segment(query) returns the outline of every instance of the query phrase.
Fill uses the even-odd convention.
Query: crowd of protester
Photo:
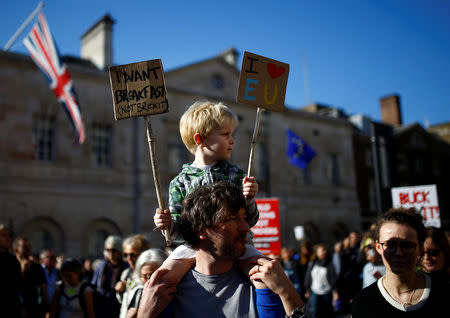
[[[352,304],[356,296],[365,288],[375,283],[386,274],[386,268],[383,262],[381,254],[376,251],[376,243],[379,238],[378,227],[374,224],[364,233],[350,232],[348,236],[329,245],[319,244],[312,244],[307,241],[302,241],[297,249],[286,247],[282,248],[280,260],[288,276],[296,286],[300,286],[300,293],[302,298],[308,305],[311,311],[317,318],[326,317],[351,317]],[[448,296],[450,284],[450,240],[442,229],[434,227],[427,227],[422,251],[417,256],[418,262],[415,263],[414,271],[427,273],[438,282],[443,282]]]
[[[142,235],[133,235],[123,239],[118,236],[110,236],[104,241],[103,259],[77,259],[61,255],[57,256],[53,251],[46,249],[37,254],[33,254],[31,243],[26,237],[16,237],[11,243],[11,238],[8,228],[0,223],[0,266],[3,276],[0,286],[0,298],[2,302],[2,317],[19,318],[81,318],[85,317],[92,318],[126,318],[137,317],[137,312],[144,284],[167,257],[166,252],[158,248],[151,248],[150,242]]]
[[[38,318],[69,317],[114,317],[127,318],[136,317],[144,285],[154,271],[159,268],[170,252],[151,247],[150,242],[142,235],[133,235],[123,239],[118,236],[109,236],[104,243],[104,258],[99,260],[66,258],[61,255],[57,257],[53,251],[46,249],[35,255],[29,240],[23,237],[16,237],[12,243],[7,227],[0,225],[0,260],[3,276],[0,298],[5,304],[5,317],[34,317]],[[297,249],[283,247],[280,256],[272,256],[278,259],[295,288],[314,316],[318,318],[350,315],[352,303],[357,295],[364,289],[375,283],[386,274],[386,267],[375,247],[379,234],[374,226],[364,233],[352,232],[344,239],[329,245],[319,244],[314,245],[303,240]],[[450,247],[448,238],[443,230],[433,227],[427,227],[423,244],[415,270],[426,273],[449,286],[450,268]]]

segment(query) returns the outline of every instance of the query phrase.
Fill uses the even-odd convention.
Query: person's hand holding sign
[[[243,193],[246,198],[250,201],[255,198],[258,192],[258,185],[255,177],[248,177],[246,176],[243,180]]]
[[[170,210],[166,209],[157,208],[154,217],[154,222],[156,227],[161,230],[166,229],[170,230],[172,222],[171,217]]]

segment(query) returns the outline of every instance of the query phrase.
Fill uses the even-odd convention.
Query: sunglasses
[[[432,249],[428,250],[425,250],[423,253],[423,255],[427,254],[431,257],[436,257],[440,255],[441,250],[439,249]]]
[[[379,242],[379,243],[382,247],[383,250],[387,252],[393,252],[397,250],[397,248],[399,248],[404,252],[411,252],[415,250],[417,246],[418,245],[414,242],[410,241],[400,241],[390,240],[386,242]]]
[[[112,248],[108,248],[104,250],[111,253],[118,252],[119,252],[119,250]]]
[[[123,254],[125,258],[129,258],[128,257],[132,258],[136,258],[138,256],[134,253],[125,253]]]

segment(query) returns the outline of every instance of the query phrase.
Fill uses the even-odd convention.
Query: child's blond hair
[[[198,133],[205,138],[209,137],[214,131],[225,124],[230,124],[236,127],[238,123],[238,118],[227,106],[220,102],[216,103],[208,101],[204,101],[202,102],[198,101],[189,107],[189,108],[182,116],[180,120],[180,134],[185,145],[190,152],[195,155],[197,145],[194,140],[194,135]]]

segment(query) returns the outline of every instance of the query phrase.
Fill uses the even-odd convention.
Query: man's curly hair
[[[225,221],[231,216],[237,215],[240,209],[246,207],[246,202],[241,189],[227,181],[219,181],[219,182],[202,186],[190,193],[183,202],[183,209],[180,220],[180,230],[186,243],[196,249],[199,243],[199,239],[198,234],[205,229],[214,227]]]

